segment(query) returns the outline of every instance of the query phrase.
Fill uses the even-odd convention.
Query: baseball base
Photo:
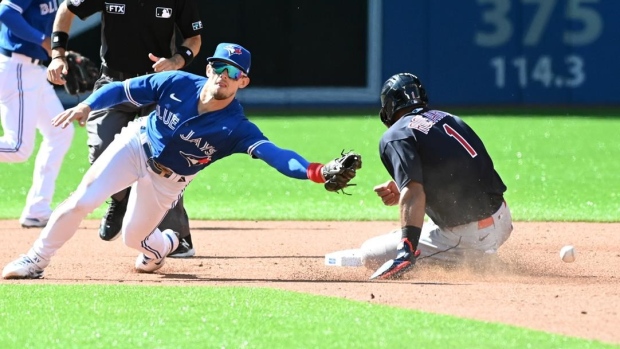
[[[358,267],[363,265],[362,262],[361,252],[360,249],[351,249],[347,250],[343,250],[330,253],[325,255],[325,265],[328,266],[351,267]]]

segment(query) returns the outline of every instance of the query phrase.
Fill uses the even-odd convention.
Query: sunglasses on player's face
[[[219,75],[222,75],[225,70],[228,72],[228,76],[230,79],[237,80],[241,77],[245,75],[242,70],[236,67],[226,63],[222,62],[212,62],[211,65],[213,69],[214,72]]]

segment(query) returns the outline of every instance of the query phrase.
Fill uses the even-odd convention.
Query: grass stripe
[[[0,285],[0,347],[5,348],[310,348],[396,348],[401,346],[456,348],[613,348],[613,346],[598,342],[544,333],[506,325],[488,323],[331,297],[317,296],[264,288],[230,287],[200,287],[73,285]]]

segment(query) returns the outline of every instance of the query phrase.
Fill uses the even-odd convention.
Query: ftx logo
[[[125,4],[117,4],[111,3],[107,3],[105,4],[106,10],[106,12],[112,14],[125,14]]]

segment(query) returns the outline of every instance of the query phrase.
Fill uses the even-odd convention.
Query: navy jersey
[[[36,59],[45,60],[49,59],[47,52],[41,45],[44,38],[51,35],[54,20],[60,0],[3,0],[0,4],[0,8],[3,7],[2,11],[15,11],[21,15],[26,23],[31,28],[10,28],[8,24],[0,26],[0,47],[8,51],[19,53]],[[22,37],[15,34],[18,29],[25,30],[22,35],[27,36],[32,40],[27,40]]]
[[[426,213],[439,227],[450,227],[473,222],[492,215],[501,205],[506,187],[495,169],[492,161],[483,143],[473,130],[462,120],[458,117],[442,111],[419,108],[404,116],[385,132],[380,141],[380,157],[385,167],[401,190],[411,181],[417,182],[423,185],[426,196]]]
[[[198,107],[201,91],[208,78],[181,71],[168,71],[125,80],[122,85],[125,89],[118,89],[122,94],[101,95],[98,101],[90,104],[93,99],[89,98],[84,102],[96,110],[100,105],[107,105],[127,101],[139,107],[157,101],[156,109],[148,116],[146,131],[151,147],[154,160],[181,175],[192,175],[218,160],[235,153],[246,153],[251,154],[256,147],[269,141],[262,133],[257,126],[246,118],[241,105],[236,98],[226,107],[217,111],[199,114]],[[114,87],[121,83],[109,83],[106,88]]]
[[[202,28],[202,24],[196,0],[117,0],[113,1],[101,0],[68,0],[67,6],[70,11],[83,20],[96,12],[102,12],[102,38],[101,55],[102,61],[110,68],[121,72],[142,74],[152,71],[153,62],[147,57],[151,53],[158,57],[171,57],[173,53],[172,48],[176,46],[175,30],[178,29],[184,39],[199,35]]]

